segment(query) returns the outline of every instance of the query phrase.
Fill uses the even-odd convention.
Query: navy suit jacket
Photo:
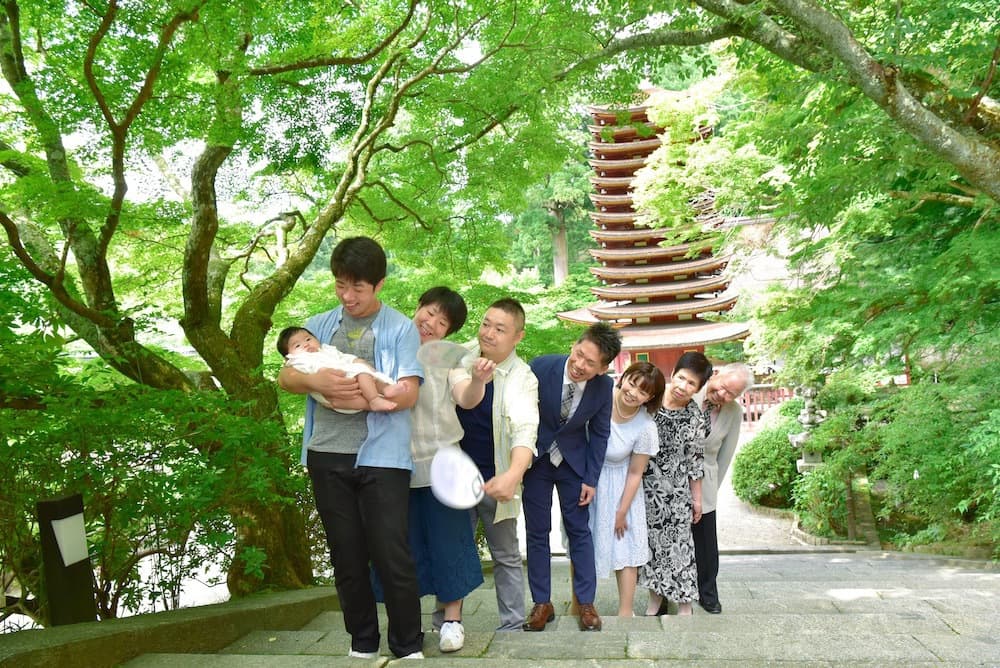
[[[587,486],[596,487],[606,452],[611,420],[613,380],[605,374],[596,376],[586,383],[583,394],[575,412],[564,425],[560,425],[560,416],[565,366],[569,355],[544,355],[531,360],[530,365],[538,380],[539,424],[537,447],[539,455],[547,453],[553,441],[558,443],[559,450],[565,461]]]

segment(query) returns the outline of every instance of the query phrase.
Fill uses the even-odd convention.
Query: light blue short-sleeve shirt
[[[423,378],[423,370],[416,357],[420,342],[419,335],[411,319],[383,303],[371,326],[375,338],[374,365],[376,370],[396,379],[412,376]],[[368,412],[366,420],[368,435],[358,451],[356,466],[366,466],[412,470],[413,464],[410,450],[411,430],[410,410],[387,412]],[[339,307],[311,317],[305,325],[321,343],[326,343],[341,324],[343,309]],[[316,402],[311,396],[306,395],[306,409],[301,464],[306,464],[308,445],[312,437]]]

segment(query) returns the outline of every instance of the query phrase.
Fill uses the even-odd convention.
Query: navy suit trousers
[[[552,492],[557,489],[564,527],[569,541],[570,556],[574,573],[573,588],[580,604],[594,603],[596,592],[596,576],[593,541],[589,526],[589,506],[579,506],[579,500],[582,489],[582,480],[566,462],[554,468],[547,453],[542,455],[526,473],[523,480],[522,502],[525,514],[528,580],[533,602],[542,603],[551,601],[551,554],[550,545]]]

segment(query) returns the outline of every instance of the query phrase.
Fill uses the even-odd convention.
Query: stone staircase
[[[719,583],[724,614],[709,615],[696,606],[694,615],[620,619],[607,614],[618,608],[614,579],[599,582],[597,608],[604,616],[603,632],[579,632],[575,618],[566,615],[570,601],[569,567],[564,558],[553,563],[553,586],[557,620],[541,633],[496,633],[496,604],[490,579],[467,599],[465,607],[466,646],[458,653],[440,654],[435,633],[426,634],[424,650],[427,660],[441,666],[518,666],[623,666],[843,666],[1000,666],[1000,573],[995,564],[927,558],[874,551],[803,550],[722,555]],[[384,644],[377,660],[347,659],[349,643],[340,612],[322,612],[298,630],[255,630],[213,654],[147,653],[124,664],[131,668],[226,666],[279,668],[309,666],[399,665]],[[431,599],[425,599],[425,628],[430,628]],[[646,601],[640,594],[635,611],[641,615]]]

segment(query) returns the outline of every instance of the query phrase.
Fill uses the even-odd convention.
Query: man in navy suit
[[[596,592],[596,577],[593,542],[589,527],[589,505],[593,499],[606,451],[610,428],[613,380],[604,374],[621,349],[620,334],[605,322],[590,326],[572,347],[570,355],[546,355],[533,359],[531,367],[538,380],[539,427],[537,444],[538,456],[523,478],[522,502],[526,525],[528,578],[534,605],[528,620],[523,627],[525,631],[543,631],[547,623],[554,620],[554,608],[551,602],[551,557],[549,544],[553,487],[557,489],[563,522],[568,537],[571,563],[573,567],[573,588],[579,604],[581,630],[601,630],[601,620],[593,605]]]

